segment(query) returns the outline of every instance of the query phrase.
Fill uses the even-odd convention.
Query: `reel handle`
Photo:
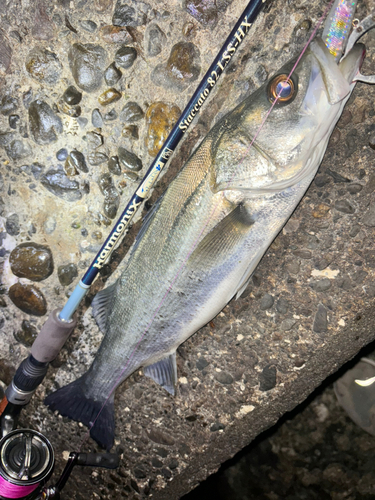
[[[79,453],[76,464],[83,466],[92,466],[101,467],[109,469],[116,469],[119,465],[120,459],[117,454],[109,453]]]
[[[43,492],[43,500],[53,499],[60,500],[60,493],[64,487],[75,465],[102,467],[110,469],[116,469],[119,465],[120,459],[118,455],[110,453],[85,453],[71,452],[67,463],[61,476],[55,486],[45,488]]]

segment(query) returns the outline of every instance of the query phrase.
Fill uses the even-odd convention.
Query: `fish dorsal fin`
[[[177,372],[176,355],[176,351],[159,361],[155,363],[144,368],[144,374],[151,378],[169,392],[170,394],[175,395],[175,389],[177,382]]]
[[[110,310],[110,304],[112,301],[116,283],[111,285],[97,293],[92,302],[92,313],[101,331],[105,333],[106,329],[106,325],[108,314]]]
[[[165,193],[163,193],[151,208],[146,214],[144,218],[140,229],[136,237],[134,245],[131,250],[132,254],[135,251],[139,244],[143,236],[152,222],[153,218],[157,211],[164,197]]]

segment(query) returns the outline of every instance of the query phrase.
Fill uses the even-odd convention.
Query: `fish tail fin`
[[[61,415],[82,423],[90,428],[90,436],[103,448],[108,450],[113,446],[115,426],[114,411],[114,396],[112,395],[104,405],[104,401],[96,401],[87,397],[84,393],[82,386],[84,376],[61,388],[47,396],[44,402],[53,411],[57,410]]]

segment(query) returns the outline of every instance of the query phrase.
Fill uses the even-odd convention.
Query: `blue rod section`
[[[87,293],[91,285],[85,285],[81,280],[73,291],[66,304],[62,310],[59,314],[59,318],[63,321],[69,322],[73,316],[74,313],[81,301]]]
[[[197,89],[154,160],[149,168],[142,181],[130,200],[82,279],[80,283],[71,295],[59,316],[65,321],[69,321],[92,283],[112,252],[120,238],[129,224],[138,208],[142,203],[183,136],[198,113],[223,72],[247,34],[266,0],[251,0],[238,20],[223,46],[203,78]],[[85,292],[82,296],[82,286],[86,286]]]

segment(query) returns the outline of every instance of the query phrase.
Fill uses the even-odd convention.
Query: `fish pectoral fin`
[[[144,374],[152,379],[157,383],[167,390],[170,394],[175,395],[175,390],[177,382],[177,372],[176,355],[176,351],[159,361],[155,363],[144,368]]]
[[[235,290],[234,295],[236,295],[236,300],[240,297],[247,287],[249,283],[253,273],[258,264],[261,259],[267,247],[266,248],[262,247],[261,247],[255,255],[254,255],[250,266],[246,271],[238,285],[237,289]]]
[[[197,270],[208,269],[217,264],[217,258],[231,253],[249,230],[255,221],[248,209],[245,205],[239,204],[208,233],[197,246],[188,261],[188,268]]]
[[[92,302],[92,313],[101,331],[104,333],[106,332],[106,326],[107,318],[110,308],[109,306],[112,301],[116,283],[111,285],[97,293]]]

